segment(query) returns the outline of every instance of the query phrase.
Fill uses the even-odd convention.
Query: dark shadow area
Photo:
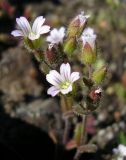
[[[14,118],[14,119],[9,116],[10,115],[5,114],[2,108],[2,106],[0,106],[0,153],[2,160],[12,159],[15,160],[26,160],[30,159],[31,160],[40,159],[49,160],[51,157],[51,160],[54,160],[54,153],[55,147],[52,141],[45,132],[34,126],[26,123],[18,119]]]

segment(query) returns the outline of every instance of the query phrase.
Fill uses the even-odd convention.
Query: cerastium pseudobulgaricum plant
[[[56,96],[60,96],[61,105],[61,109],[63,114],[63,118],[65,123],[64,130],[63,139],[63,143],[66,147],[70,139],[74,139],[77,149],[74,159],[79,159],[82,153],[87,152],[95,152],[97,148],[94,144],[90,144],[87,140],[86,129],[87,116],[96,110],[99,106],[101,99],[102,94],[102,90],[101,85],[106,76],[107,71],[106,66],[102,66],[102,67],[95,70],[93,66],[98,58],[97,53],[96,39],[97,37],[92,28],[86,28],[87,23],[90,16],[86,14],[85,16],[83,12],[72,19],[72,20],[66,29],[62,27],[58,29],[54,28],[55,29],[50,30],[50,26],[44,25],[45,19],[43,16],[37,17],[31,26],[27,19],[25,17],[21,17],[16,19],[18,29],[11,32],[11,34],[16,37],[22,37],[25,46],[35,57],[42,65],[42,71],[46,74],[46,79],[52,86],[47,90],[47,94],[51,95],[52,97]],[[73,123],[73,118],[81,115],[82,119],[81,123],[77,121]],[[74,124],[73,138],[69,133],[71,124]]]

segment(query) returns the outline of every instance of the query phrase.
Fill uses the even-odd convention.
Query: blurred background
[[[106,159],[110,160],[112,153],[112,149],[119,144],[123,144],[126,145],[126,72],[126,0],[57,0],[0,0],[0,142],[5,148],[6,152],[13,153],[15,154],[16,149],[17,159],[21,159],[20,154],[26,155],[34,154],[30,152],[26,152],[20,148],[20,143],[25,144],[26,132],[28,125],[32,128],[30,132],[39,134],[38,139],[33,134],[29,140],[30,142],[34,141],[32,144],[40,142],[39,135],[41,138],[41,133],[42,131],[45,137],[47,132],[49,136],[48,143],[45,139],[44,145],[45,153],[48,149],[47,144],[52,144],[52,149],[50,149],[49,153],[54,154],[54,149],[53,142],[57,142],[54,135],[57,134],[61,138],[63,128],[62,125],[61,112],[59,106],[59,102],[58,98],[52,98],[46,94],[48,86],[44,76],[41,72],[39,65],[36,61],[24,48],[20,41],[14,38],[10,34],[11,32],[16,26],[15,18],[23,16],[32,21],[38,16],[41,15],[45,16],[48,24],[52,27],[68,26],[70,20],[82,11],[86,14],[90,14],[91,18],[89,19],[88,26],[93,27],[97,35],[98,51],[99,61],[95,64],[99,66],[107,62],[108,70],[108,75],[105,81],[104,88],[103,98],[100,109],[88,118],[87,131],[93,142],[99,146],[99,149],[97,153],[93,155],[95,159],[102,160]],[[70,154],[68,153],[58,159],[70,157],[73,152]],[[35,149],[33,146],[33,151],[36,155],[40,155],[41,151],[36,154]],[[91,158],[92,155],[88,156],[87,160]],[[22,159],[28,158],[25,155]],[[25,136],[20,139],[22,134]],[[11,147],[13,150],[9,151]],[[18,126],[22,126],[22,129]]]

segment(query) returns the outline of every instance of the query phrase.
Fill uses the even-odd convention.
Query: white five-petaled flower
[[[94,35],[94,30],[93,29],[89,27],[90,28],[86,28],[83,32],[81,38],[82,42],[83,40],[83,45],[84,47],[87,42],[93,50],[94,49],[96,37],[97,37],[95,33]]]
[[[47,41],[51,43],[52,44],[58,44],[63,42],[63,39],[65,35],[65,29],[66,28],[62,27],[59,29],[54,28],[50,33],[51,34],[47,37]]]
[[[25,17],[16,18],[16,21],[19,29],[17,30],[12,31],[11,34],[16,37],[20,36],[23,37],[27,38],[31,40],[39,39],[40,35],[43,34],[48,33],[50,30],[50,26],[46,25],[43,25],[45,21],[45,17],[44,19],[43,16],[40,16],[36,18],[32,26],[32,28],[30,25],[28,21]]]
[[[63,94],[66,94],[72,91],[72,87],[73,83],[79,79],[80,77],[79,72],[72,72],[71,74],[71,68],[69,63],[65,64],[63,63],[60,67],[60,72],[59,74],[56,70],[52,70],[49,72],[50,73],[46,75],[46,79],[49,83],[53,85],[53,86],[48,89],[47,93],[52,96],[54,97],[56,95],[60,92]]]
[[[126,146],[122,144],[119,144],[118,148],[113,149],[114,154],[117,156],[117,160],[123,160],[124,158],[125,156],[126,158]]]
[[[78,20],[79,18],[80,26],[84,25],[86,21],[90,16],[91,15],[84,15],[84,12],[82,12],[74,18],[76,19],[74,20]]]

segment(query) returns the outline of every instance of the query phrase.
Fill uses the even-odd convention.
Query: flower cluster
[[[57,95],[59,92],[63,94],[67,94],[72,91],[73,85],[74,82],[80,78],[80,76],[79,72],[75,72],[71,73],[71,68],[69,63],[60,63],[59,58],[63,56],[63,51],[69,58],[69,55],[73,54],[73,53],[77,47],[77,38],[79,38],[82,48],[80,59],[83,63],[92,65],[91,64],[95,62],[96,58],[96,48],[95,44],[96,38],[97,37],[93,29],[89,27],[85,28],[86,27],[86,23],[90,15],[84,15],[84,12],[81,12],[81,14],[77,15],[71,22],[68,27],[67,31],[66,33],[66,28],[62,27],[58,29],[55,28],[50,31],[50,26],[46,25],[44,25],[46,19],[42,16],[37,17],[33,23],[32,27],[25,17],[16,18],[18,29],[11,32],[12,35],[16,37],[23,37],[23,39],[26,45],[30,48],[34,49],[36,53],[35,54],[35,58],[36,56],[38,60],[40,59],[44,60],[43,57],[42,52],[40,50],[39,53],[36,52],[38,48],[40,48],[41,43],[40,39],[43,34],[49,33],[50,34],[46,37],[46,41],[49,43],[48,46],[47,50],[45,53],[45,57],[48,63],[51,63],[55,60],[61,65],[60,69],[60,73],[59,73],[54,69],[49,72],[49,74],[47,74],[46,78],[49,83],[53,85],[52,87],[48,89],[47,93],[53,96]],[[97,74],[93,76],[94,79],[94,83],[96,78],[100,76],[96,73]],[[97,82],[100,82],[102,78]],[[60,45],[60,48],[57,47]],[[60,54],[57,52],[61,52]]]
[[[86,26],[88,21],[89,15],[84,15],[84,11],[82,13],[74,17],[69,24],[67,28],[62,27],[58,28],[50,29],[51,27],[44,24],[46,19],[42,16],[37,17],[31,26],[27,19],[25,17],[21,17],[16,19],[18,29],[11,32],[12,35],[16,37],[21,37],[24,43],[26,48],[31,52],[38,61],[40,63],[40,67],[46,76],[47,82],[52,86],[47,90],[47,94],[53,96],[60,95],[60,102],[66,125],[66,127],[63,139],[63,144],[68,144],[67,140],[71,138],[66,137],[72,134],[66,134],[69,130],[70,132],[69,125],[67,121],[70,120],[70,124],[72,122],[71,111],[77,115],[82,116],[82,123],[77,124],[73,123],[75,126],[75,131],[73,131],[73,135],[72,139],[76,144],[77,148],[77,152],[74,159],[78,159],[79,156],[78,153],[81,154],[86,148],[88,152],[88,146],[92,147],[92,151],[96,151],[97,146],[89,144],[85,146],[83,138],[84,132],[86,131],[85,127],[86,121],[85,117],[95,111],[99,107],[103,90],[100,88],[101,84],[105,78],[107,71],[106,66],[102,66],[96,69],[94,64],[98,58],[97,56],[96,35],[91,27],[86,28]],[[121,157],[125,156],[125,148],[121,146],[115,150],[115,153],[119,153]],[[85,148],[80,151],[80,147]],[[122,160],[121,158],[117,160]]]

